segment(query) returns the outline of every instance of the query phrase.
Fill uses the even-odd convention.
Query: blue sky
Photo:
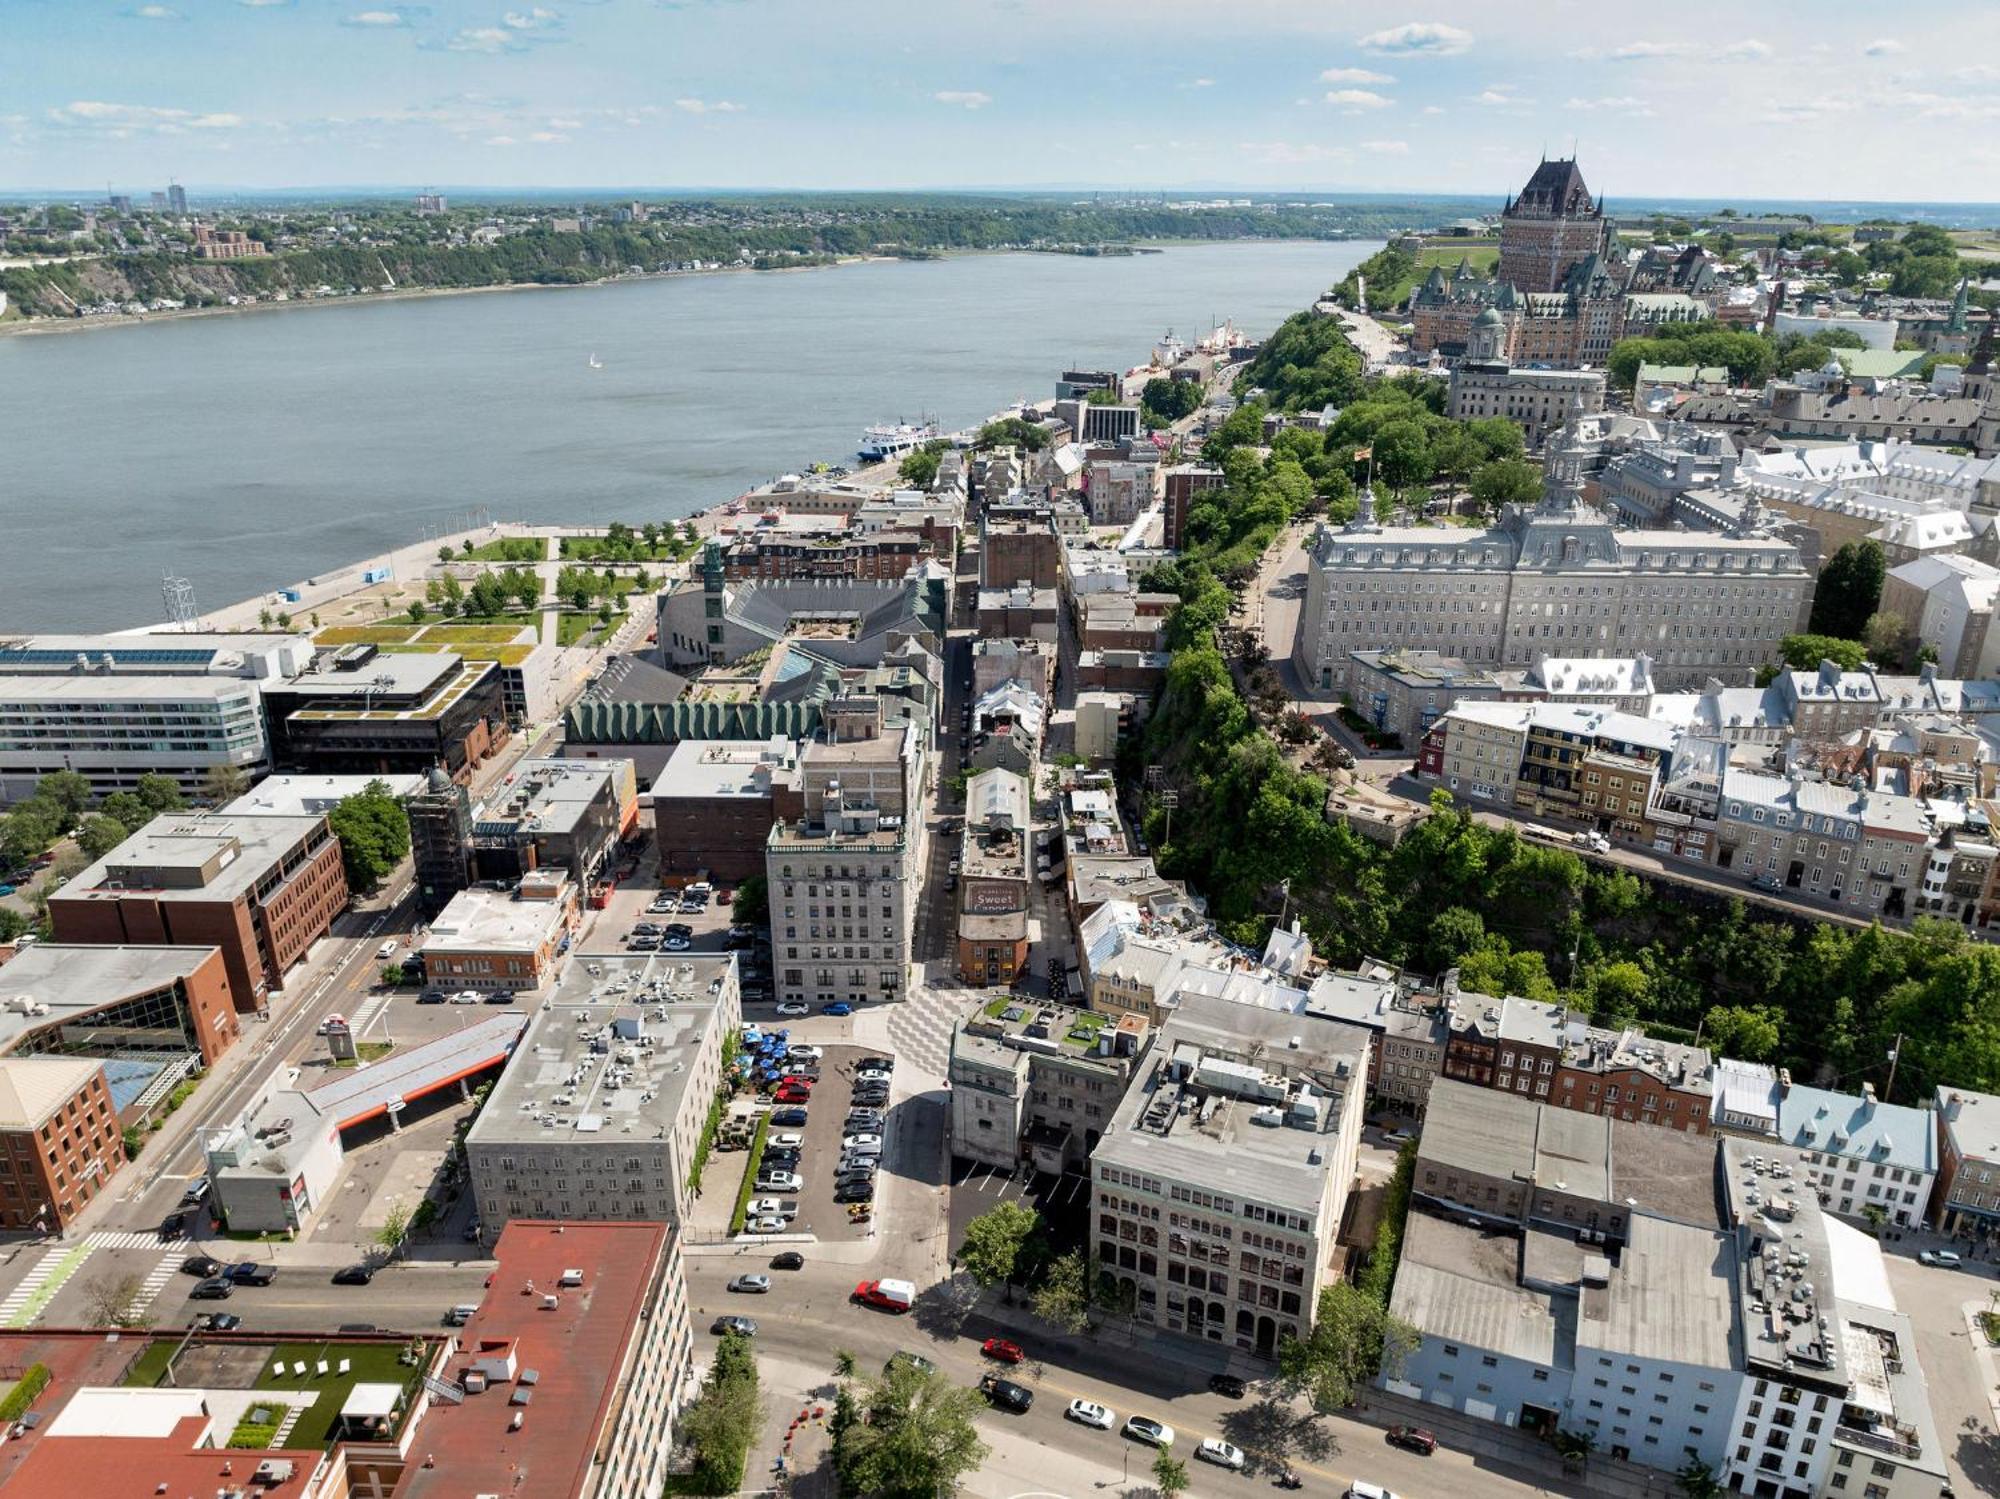
[[[1538,0],[1427,4],[1408,11],[1319,0],[430,0],[0,0],[0,188],[154,188],[171,176],[192,185],[615,185],[865,188],[1061,185],[1502,192],[1518,187],[1540,152],[1579,149],[1592,187],[1615,200],[1621,195],[1988,200],[2000,197],[2000,5],[1974,0],[1894,7],[1851,0],[1698,0],[1647,9]]]

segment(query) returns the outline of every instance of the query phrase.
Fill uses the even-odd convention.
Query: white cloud
[[[275,8],[286,7],[292,4],[294,0],[237,0],[238,5],[248,8]]]
[[[525,12],[507,12],[503,17],[503,24],[507,29],[519,32],[544,32],[561,26],[561,17],[556,11],[537,6]]]
[[[369,28],[395,28],[407,26],[410,22],[410,13],[395,9],[372,9],[353,13],[344,18],[341,24],[352,27]]]
[[[1766,59],[1773,55],[1772,46],[1758,39],[1747,38],[1718,47],[1692,41],[1642,41],[1625,44],[1603,55],[1611,62],[1630,62],[1672,59],[1696,59],[1708,61],[1750,61]],[[1592,59],[1598,54],[1586,52],[1576,55]]]
[[[182,13],[169,6],[161,4],[148,4],[137,7],[129,14],[138,19],[162,21],[178,21],[186,19]]]
[[[529,138],[532,142],[541,143],[553,143],[566,141],[568,137],[564,133],[553,131],[538,131],[532,133]]]
[[[1438,22],[1413,22],[1371,33],[1358,39],[1357,45],[1366,51],[1379,55],[1437,56],[1457,55],[1469,49],[1474,40],[1472,33]]]
[[[935,92],[932,97],[935,102],[962,107],[969,110],[975,110],[986,106],[993,102],[990,95],[981,91],[953,90]]]
[[[502,147],[508,147],[518,144],[517,140],[512,136],[501,134],[486,138],[484,144],[489,146]]]
[[[1392,106],[1394,101],[1388,97],[1373,91],[1361,89],[1341,89],[1327,92],[1324,96],[1324,102],[1340,107],[1349,112],[1379,109]]]
[[[1327,83],[1375,84],[1386,84],[1395,82],[1394,76],[1368,69],[1355,67],[1339,67],[1325,69],[1319,76],[1321,81]]]
[[[1442,107],[1435,105],[1426,105],[1421,112],[1425,115],[1432,116],[1444,115],[1447,111]]]
[[[1389,139],[1385,140],[1372,140],[1360,142],[1362,149],[1376,154],[1391,155],[1408,155],[1410,148],[1408,142],[1400,139]]]
[[[1618,96],[1574,97],[1567,100],[1565,107],[1573,110],[1621,113],[1641,117],[1651,117],[1654,112],[1644,99],[1627,95]]]
[[[1516,107],[1532,105],[1535,101],[1518,96],[1513,90],[1513,85],[1502,83],[1490,85],[1472,98],[1472,102],[1489,107]]]
[[[1189,87],[1200,89],[1211,88],[1214,84],[1214,79],[1207,77],[1198,77],[1190,81]]]
[[[50,123],[61,127],[107,133],[120,138],[138,134],[179,134],[191,131],[217,131],[238,128],[246,123],[242,116],[225,112],[201,112],[175,108],[133,105],[99,101],[74,101],[67,105],[49,110],[47,114]]]
[[[565,117],[554,117],[547,120],[548,127],[553,130],[574,130],[583,128],[584,123],[581,119]]]
[[[706,101],[699,98],[687,97],[674,100],[675,107],[686,113],[699,115],[713,113],[731,113],[742,112],[744,106],[728,100]]]
[[[1863,55],[1870,57],[1880,57],[1898,54],[1905,50],[1904,44],[1893,38],[1880,38],[1869,42],[1862,48]]]
[[[454,51],[493,54],[516,49],[519,45],[513,33],[501,27],[462,28],[446,43],[447,49]]]

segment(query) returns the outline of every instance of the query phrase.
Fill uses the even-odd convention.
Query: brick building
[[[97,1058],[0,1058],[0,1228],[42,1230],[66,1227],[124,1162],[121,1126],[106,1083],[103,1065]]]
[[[1221,469],[1196,465],[1179,465],[1165,469],[1163,545],[1169,550],[1180,551],[1186,544],[1187,518],[1197,496],[1206,491],[1222,488],[1225,481]]]
[[[234,1006],[239,1013],[261,1013],[290,970],[328,930],[349,899],[340,850],[324,816],[249,816],[218,814],[173,814],[160,819],[81,872],[51,898],[48,906],[55,940],[62,943],[215,947],[221,950]]]

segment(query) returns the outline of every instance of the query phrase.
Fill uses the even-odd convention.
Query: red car
[[[809,1102],[810,1092],[807,1088],[793,1084],[787,1084],[779,1087],[773,1096],[775,1101],[780,1104],[803,1104]]]
[[[1387,1442],[1428,1456],[1434,1453],[1438,1441],[1431,1432],[1425,1429],[1396,1425],[1388,1428],[1385,1434]]]
[[[1024,1360],[1025,1354],[1019,1345],[1009,1340],[998,1338],[992,1338],[984,1341],[981,1348],[982,1354],[997,1361],[1009,1364],[1018,1364]]]

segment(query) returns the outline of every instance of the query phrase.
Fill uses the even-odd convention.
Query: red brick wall
[[[0,1226],[24,1228],[36,1225],[40,1204],[47,1203],[50,1211],[40,1221],[49,1227],[68,1225],[124,1163],[121,1131],[101,1068],[37,1130],[16,1129],[0,1132]]]

